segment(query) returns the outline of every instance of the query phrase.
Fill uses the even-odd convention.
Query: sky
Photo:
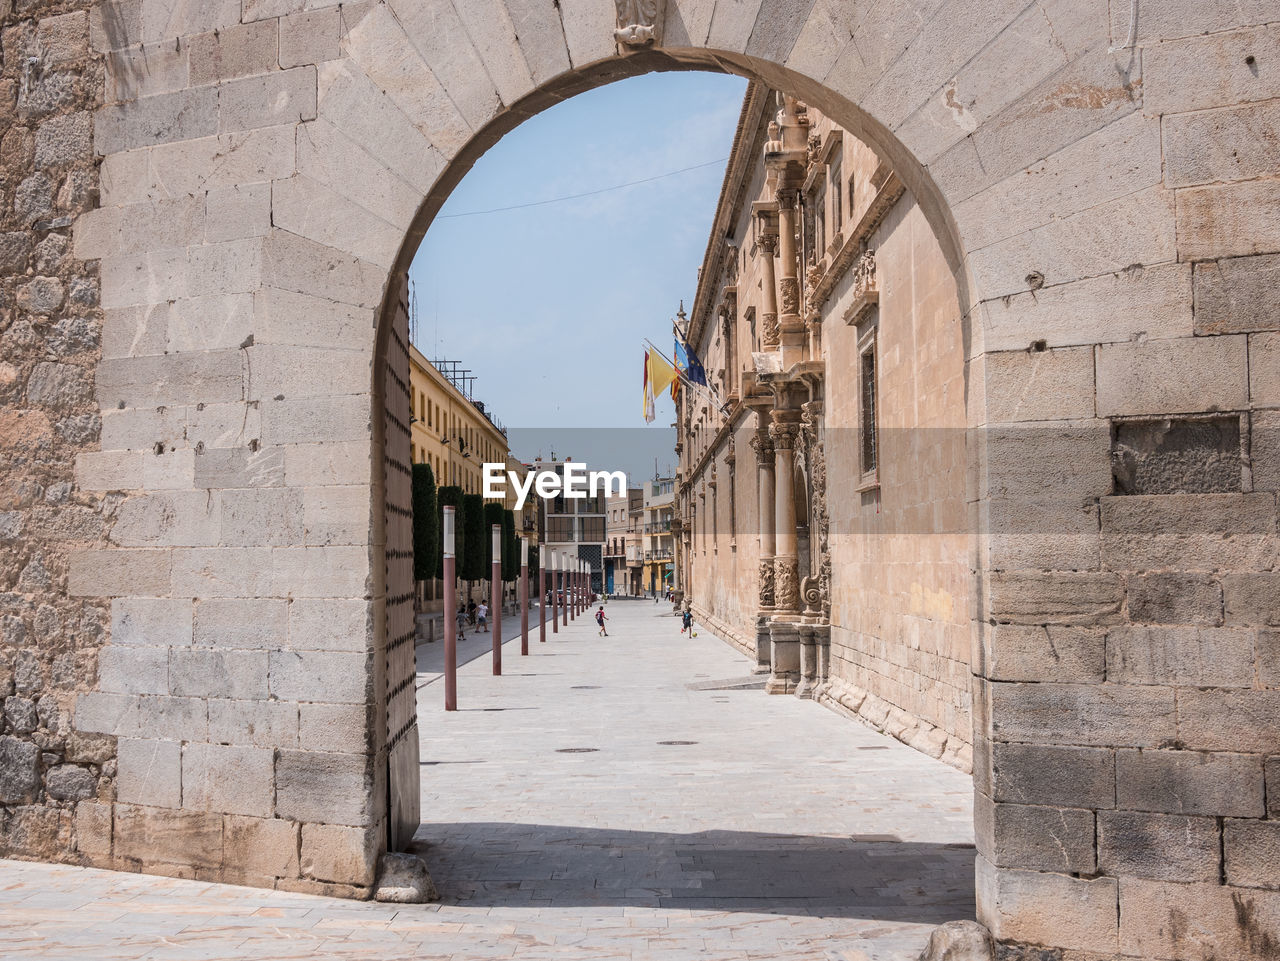
[[[647,337],[671,356],[671,322],[681,302],[690,307],[746,85],[741,78],[709,73],[655,73],[606,85],[550,108],[508,133],[473,166],[436,217],[409,270],[418,309],[417,346],[428,359],[457,359],[475,375],[474,394],[506,426],[513,454],[522,459],[572,456],[594,469],[626,469],[634,482],[658,472],[668,477],[674,467],[674,408],[668,395],[658,401],[655,423],[646,426],[642,417],[643,340]],[[672,176],[562,202],[491,213],[482,212],[610,188],[675,172]]]

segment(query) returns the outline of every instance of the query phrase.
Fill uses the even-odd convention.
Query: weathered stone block
[[[265,598],[212,598],[198,602],[194,624],[194,641],[195,645],[227,649],[252,649],[256,650],[277,649],[287,646],[289,605],[285,599]]]
[[[1249,887],[1280,889],[1280,876],[1275,869],[1280,860],[1280,824],[1255,820],[1240,820],[1227,818],[1224,822],[1224,864],[1227,883]]]
[[[265,700],[245,701],[217,698],[209,701],[208,714],[208,738],[212,743],[273,748],[290,748],[298,745],[298,707],[297,703]]]
[[[279,20],[279,60],[281,68],[288,68],[336,59],[339,55],[339,39],[341,19],[341,11],[333,7],[291,14]]]
[[[1257,755],[1170,750],[1121,751],[1116,753],[1116,805],[1122,809],[1180,814],[1255,817],[1263,814],[1263,759]]]
[[[1280,743],[1280,690],[1213,690],[1183,689],[1178,693],[1178,739],[1185,748],[1192,750],[1269,753]]]
[[[1216,883],[1188,884],[1167,883],[1128,877],[1120,879],[1120,945],[1124,956],[1198,961],[1209,958],[1265,958],[1280,937],[1280,895],[1255,889],[1245,889]]]
[[[301,869],[303,874],[314,879],[357,885],[373,884],[378,850],[375,832],[365,827],[346,827],[324,824],[302,824],[301,829]]]
[[[1112,466],[1116,494],[1230,493],[1242,491],[1244,471],[1241,440],[1241,416],[1235,414],[1222,417],[1194,417],[1120,421],[1113,426]]]
[[[1249,339],[1249,386],[1251,403],[1255,406],[1280,406],[1280,333],[1274,332],[1250,334]]]
[[[1246,180],[1275,173],[1277,168],[1274,155],[1267,146],[1280,140],[1280,100],[1249,105],[1166,117],[1162,124],[1165,184],[1178,187],[1227,181]]]
[[[97,692],[79,695],[75,709],[75,723],[78,731],[107,734],[125,737],[176,740],[205,737],[207,732],[207,709],[205,700],[174,697],[126,695]]]
[[[220,867],[222,860],[222,817],[217,814],[187,810],[174,810],[117,803],[115,807],[114,850],[117,856],[138,860],[145,868],[164,863],[213,868]]]
[[[86,451],[76,456],[76,483],[82,490],[95,491],[131,490],[140,487],[142,482],[142,453],[132,451]]]
[[[163,491],[134,494],[121,504],[110,536],[112,542],[124,547],[189,547],[216,546],[221,540],[222,514],[220,507],[220,496],[217,492],[199,491]]]
[[[330,444],[322,443],[291,444],[285,447],[285,482],[291,486],[336,485],[368,485],[371,475],[371,462],[368,442],[343,442]],[[1280,431],[1276,436],[1280,442]]]
[[[313,651],[271,651],[270,655],[270,691],[272,696],[284,700],[321,702],[333,704],[366,704],[372,679],[367,657],[362,653],[317,652]]]
[[[335,825],[362,826],[369,824],[373,781],[370,758],[362,755],[280,750],[276,762],[276,808],[279,816],[296,820]]]
[[[1112,486],[1110,455],[1111,439],[1109,425],[1101,420],[1057,426],[1006,426],[989,428],[980,435],[982,466],[986,469],[981,484],[988,497],[1030,500],[1070,499],[1076,501],[1110,493]]]
[[[208,548],[204,549],[178,549],[173,553],[172,592],[175,597],[196,598],[271,596],[271,561],[269,549],[231,548]]]
[[[1178,256],[1180,260],[1202,260],[1270,253],[1280,250],[1280,213],[1276,210],[1280,195],[1280,182],[1273,180],[1258,180],[1224,185],[1187,188],[1177,191]]]
[[[991,782],[994,801],[1097,809],[1114,807],[1116,794],[1114,751],[1100,749],[1001,743],[991,744]]]
[[[1098,866],[1100,871],[1113,876],[1131,876],[1178,881],[1217,880],[1220,872],[1220,830],[1216,819],[1205,817],[1190,817],[1127,811],[1104,811],[1098,813]]]
[[[315,119],[316,113],[316,71],[314,66],[305,66],[260,76],[231,81],[218,87],[220,123],[219,132],[223,133]]]
[[[193,247],[189,250],[189,266],[187,292],[193,296],[205,295],[210,296],[238,293],[249,293],[259,287],[262,267],[262,237],[250,237],[242,239]]]
[[[304,703],[299,705],[298,722],[298,745],[303,750],[345,753],[361,753],[368,749],[370,743],[368,719],[368,706],[364,704],[340,704]]]
[[[99,690],[104,693],[165,695],[169,693],[168,668],[168,649],[136,646],[121,646],[111,645],[99,651],[98,660]]]
[[[1204,574],[1161,573],[1136,576],[1127,579],[1129,618],[1138,623],[1221,625],[1223,620],[1223,587],[1213,578]]]
[[[1097,349],[1097,408],[1099,416],[1159,414],[1241,409],[1248,406],[1248,397],[1245,337],[1222,336],[1100,345]]]
[[[203,810],[270,818],[274,813],[274,752],[269,749],[235,746],[189,743],[183,748],[182,765],[182,801],[184,809]]]
[[[277,229],[268,236],[264,249],[263,281],[265,285],[359,307],[373,308],[379,304],[386,270],[287,231]],[[374,314],[369,310],[370,325],[374,323]]]
[[[262,404],[263,424],[262,443],[268,445],[307,443],[311,442],[368,440],[370,427],[368,398],[360,395],[300,400],[269,401]]]
[[[112,804],[83,801],[76,805],[74,820],[76,839],[76,850],[95,864],[104,864],[111,857],[112,825]]]
[[[1057,874],[998,868],[980,854],[976,860],[978,918],[998,940],[1052,945],[1104,954],[1115,954],[1118,936],[1117,883],[1113,878],[1083,879]]]
[[[297,598],[292,601],[289,610],[289,648],[296,651],[306,650],[363,652],[368,648],[372,614],[369,603],[362,599]]]
[[[997,621],[1021,624],[1105,624],[1119,621],[1124,595],[1122,583],[1117,575],[1104,573],[1059,572],[1051,573],[999,572],[991,575],[987,615]]]
[[[1175,736],[1179,716],[1175,710],[1173,689],[1162,687],[1134,687],[1107,685],[991,683],[992,735],[999,740],[1037,743],[1106,746],[1156,747],[1169,741]]]
[[[190,37],[188,48],[190,83],[194,86],[258,74],[276,69],[278,58],[278,32],[276,20],[263,20],[231,26],[213,32]]]
[[[242,356],[235,350],[193,352],[155,357],[125,358],[101,361],[96,372],[96,393],[103,406],[155,407],[189,402],[212,403],[241,400],[243,390]]]
[[[247,238],[264,236],[270,232],[271,224],[270,184],[262,183],[211,189],[206,196],[205,231],[205,241],[210,244]]]
[[[34,743],[19,738],[5,735],[0,737],[0,802],[7,804],[21,804],[33,802],[39,794],[41,784],[39,765],[39,749]]]
[[[262,547],[299,544],[303,542],[303,496],[301,491],[290,488],[265,488],[226,491],[221,494],[222,506],[221,522],[223,546]]]
[[[17,696],[9,696],[4,699],[4,706],[3,717],[8,721],[11,731],[18,734],[31,734],[39,725],[39,716],[35,702],[29,698]]]
[[[993,680],[1008,681],[1024,681],[1101,682],[1105,675],[1105,653],[1106,631],[1098,629],[1052,626],[1003,624],[990,626],[987,631],[988,647],[986,676]]]
[[[194,460],[194,483],[196,487],[212,489],[226,488],[275,487],[285,483],[285,463],[286,451],[280,447],[254,450],[238,448],[206,449]]]
[[[1280,626],[1280,573],[1263,571],[1250,572],[1235,572],[1224,574],[1222,579],[1225,601],[1226,623],[1232,624]]]
[[[1101,504],[1103,562],[1113,570],[1140,571],[1166,569],[1182,570],[1269,569],[1277,553],[1274,498],[1270,493],[1236,494],[1166,495],[1103,497]]]
[[[1223,687],[1252,687],[1254,679],[1254,631],[1228,628],[1128,626],[1114,629],[1108,634],[1106,645],[1107,681],[1128,684],[1163,684]]]
[[[256,700],[267,698],[267,653],[259,651],[239,651],[193,648],[170,651],[169,681],[171,694],[181,696]]]
[[[271,594],[275,596],[304,597],[345,597],[360,596],[366,593],[369,575],[368,549],[356,546],[332,546],[328,547],[278,547],[271,550],[273,571]]]
[[[181,768],[182,745],[178,740],[167,740],[120,738],[117,743],[117,769],[116,789],[118,801],[167,808],[180,808],[182,799]]]
[[[289,821],[226,815],[224,819],[224,858],[226,863],[250,873],[268,877],[296,877],[298,873],[299,825]]]
[[[95,116],[95,148],[100,155],[156,144],[193,139],[218,133],[218,91],[214,88],[184,90],[142,98],[122,105],[103,107]]]
[[[1096,866],[1094,843],[1094,812],[1085,810],[1016,804],[995,803],[980,792],[976,792],[974,813],[976,842],[982,856],[997,866],[1071,873],[1092,873]]]
[[[1195,264],[1194,293],[1195,330],[1197,334],[1220,334],[1241,333],[1280,329],[1280,255],[1261,255],[1219,260]]]
[[[1230,17],[1211,35],[1145,46],[1143,52],[1143,111],[1154,114],[1172,114],[1265,100],[1280,96],[1280,80],[1270,73],[1252,69],[1246,58],[1250,57],[1265,63],[1280,55],[1280,29],[1274,24],[1263,28],[1230,30],[1241,23],[1225,11],[1198,11],[1199,5],[1178,3],[1166,12],[1181,22],[1180,34],[1188,22],[1185,11],[1190,11],[1192,21],[1217,15]]]

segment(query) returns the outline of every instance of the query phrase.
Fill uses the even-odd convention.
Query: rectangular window
[[[839,232],[842,226],[842,194],[840,188],[841,180],[841,158],[837,155],[834,159],[831,166],[831,182],[834,187],[831,191],[832,207],[831,217],[833,232]]]
[[[605,523],[603,517],[584,517],[580,519],[582,542],[602,542],[605,538]]]
[[[554,542],[574,541],[574,519],[570,516],[552,516],[547,518],[547,540]]]
[[[861,470],[864,475],[874,472],[877,468],[878,458],[877,432],[876,428],[877,402],[875,342],[872,338],[870,345],[861,352],[859,368],[860,390],[860,414]]]

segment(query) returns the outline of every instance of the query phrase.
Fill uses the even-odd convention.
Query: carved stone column
[[[782,369],[786,370],[805,359],[805,327],[800,311],[799,259],[796,241],[796,226],[798,190],[790,185],[780,187],[778,191],[779,217],[779,258],[780,276],[778,280],[779,302],[779,337],[782,354]]]
[[[789,693],[795,690],[800,678],[800,636],[797,628],[801,619],[793,472],[795,446],[799,436],[799,411],[785,408],[773,411],[770,432],[775,454],[775,485],[774,512],[775,534],[774,577],[775,584],[774,609],[770,624],[771,652],[771,675],[765,690],[770,693]]]
[[[754,208],[760,222],[760,234],[758,242],[763,255],[761,260],[762,274],[761,350],[768,351],[777,350],[779,346],[778,305],[775,260],[778,247],[778,218],[777,205],[772,203],[759,203]]]
[[[771,645],[768,626],[774,603],[774,590],[775,512],[774,452],[765,421],[767,414],[759,413],[761,425],[750,441],[756,456],[759,530],[758,596],[756,639],[757,673],[769,673],[771,659]]]

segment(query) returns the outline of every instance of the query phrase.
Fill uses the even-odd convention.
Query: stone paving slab
[[[695,640],[680,635],[675,620],[650,604],[609,603],[611,638],[598,638],[592,623],[581,620],[520,657],[518,640],[504,647],[504,677],[491,677],[488,657],[475,657],[460,668],[458,713],[445,714],[430,663],[419,678],[424,820],[418,836],[444,899],[436,905],[383,905],[52,865],[0,861],[0,958],[184,961],[188,959],[480,959],[678,961],[692,958],[809,961],[913,961],[937,922],[974,916],[971,783],[963,774],[810,702],[749,689],[690,690],[701,681],[746,677],[749,663],[705,630]]]

